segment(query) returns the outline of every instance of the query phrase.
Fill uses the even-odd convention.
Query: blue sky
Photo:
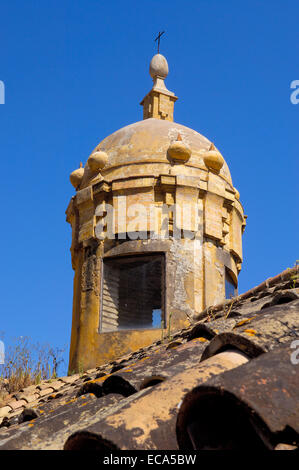
[[[142,107],[138,104],[151,87],[148,65],[155,50],[154,36],[160,30],[167,31],[161,42],[161,52],[167,57],[170,72],[165,84],[180,97],[175,106],[175,120],[196,130],[215,142],[229,165],[234,184],[239,190],[248,220],[243,240],[244,256],[243,268],[239,278],[239,292],[243,292],[294,264],[298,257],[298,197],[299,105],[290,103],[291,81],[299,79],[298,30],[299,2],[294,0],[276,1],[170,0],[135,1],[55,0],[46,2],[7,0],[0,3],[0,79],[5,85],[5,104],[0,106],[0,148],[2,175],[1,234],[1,272],[0,331],[4,332],[7,345],[16,336],[30,336],[33,341],[68,348],[71,328],[73,275],[70,256],[71,230],[65,219],[65,209],[74,191],[69,182],[70,172],[86,161],[93,148],[105,137],[121,127],[142,119]]]

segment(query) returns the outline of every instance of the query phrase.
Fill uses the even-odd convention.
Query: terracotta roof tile
[[[184,398],[178,414],[176,434],[180,448],[188,449],[192,448],[191,440],[197,443],[197,450],[217,446],[217,440],[228,444],[234,434],[239,434],[239,438],[235,436],[235,441],[239,449],[249,448],[257,445],[261,435],[263,442],[269,449],[273,448],[289,434],[289,439],[293,440],[298,443],[299,423],[299,403],[298,399],[299,377],[290,359],[291,349],[289,342],[282,347],[277,348],[268,354],[264,354],[242,366],[214,377],[210,380],[188,392]],[[209,423],[213,423],[219,419],[219,428],[211,435],[212,430]],[[246,423],[258,430],[258,436],[246,430]],[[232,423],[228,424],[228,413]],[[226,423],[225,427],[220,423]]]
[[[13,400],[9,402],[8,405],[12,410],[17,410],[17,409],[25,407],[27,403],[27,401],[23,400]]]
[[[1,418],[7,415],[12,409],[9,405],[6,405],[0,408],[0,418]]]
[[[29,403],[31,403],[35,401],[39,398],[40,395],[38,393],[34,393],[32,394],[24,394],[24,399]]]
[[[31,393],[35,391],[37,387],[37,385],[31,385],[27,387],[21,389],[20,391],[26,393]]]
[[[53,388],[54,391],[57,391],[61,389],[65,384],[61,381],[58,380],[49,382],[48,385],[49,387]]]
[[[36,390],[41,391],[45,389],[49,388],[50,385],[49,385],[48,381],[44,382],[43,382],[39,384],[36,386]]]
[[[50,387],[47,387],[40,391],[40,397],[44,397],[45,396],[53,393],[54,392],[54,388]]]
[[[195,317],[192,325],[172,334],[172,340],[157,341],[153,344],[84,373],[60,378],[24,388],[13,397],[8,396],[4,407],[0,408],[0,421],[5,417],[0,430],[0,448],[14,449],[39,448],[49,449],[62,448],[65,442],[67,448],[83,448],[86,443],[94,442],[96,448],[149,449],[178,448],[175,426],[178,413],[187,392],[198,386],[203,386],[217,376],[220,384],[226,374],[233,374],[236,370],[234,377],[240,377],[239,388],[246,383],[246,369],[255,371],[254,361],[267,360],[268,354],[276,353],[299,336],[299,281],[293,278],[294,270],[288,270],[233,299],[208,309]],[[249,363],[237,366],[232,372],[224,372],[225,366],[214,367],[226,350],[234,350],[235,357],[246,357]],[[292,437],[281,433],[279,441],[272,436],[272,447],[277,449],[279,445],[299,447],[298,431],[293,430]],[[17,424],[22,411],[28,404],[39,416],[31,423]],[[273,414],[277,405],[273,399]]]
[[[67,376],[59,378],[59,381],[62,381],[64,383],[71,384],[77,380],[80,379],[80,374],[73,374],[75,375]]]

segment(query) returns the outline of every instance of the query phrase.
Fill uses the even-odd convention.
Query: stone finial
[[[84,173],[84,169],[81,161],[80,163],[80,167],[72,172],[70,175],[70,181],[74,188],[77,190],[82,180]]]
[[[159,81],[159,83],[161,87],[166,89],[165,85],[164,80],[167,76],[169,71],[168,64],[166,58],[161,54],[156,54],[152,59],[150,63],[150,65],[149,72],[154,82],[154,88],[156,84],[158,79],[160,79],[163,83]]]
[[[92,153],[88,159],[88,163],[87,161],[89,167],[92,172],[97,172],[104,168],[108,160],[108,154],[103,151],[96,151]]]
[[[209,150],[204,152],[203,155],[204,162],[207,167],[209,170],[213,170],[218,173],[222,167],[224,163],[224,159],[220,153],[215,147],[213,143],[211,143]]]
[[[151,59],[149,71],[153,81],[153,88],[145,97],[140,104],[143,105],[144,112],[143,113],[143,119],[154,118],[173,121],[173,115],[174,103],[177,99],[173,92],[170,92],[166,87],[164,81],[168,74],[168,64],[166,58],[161,54],[157,54]]]
[[[186,163],[189,159],[191,155],[191,151],[190,147],[183,142],[182,137],[180,133],[178,133],[176,141],[170,144],[170,145],[167,152],[168,153],[168,157],[177,162],[182,163]]]
[[[236,200],[237,198],[239,200],[240,199],[240,195],[238,190],[235,188],[234,187],[235,193]]]

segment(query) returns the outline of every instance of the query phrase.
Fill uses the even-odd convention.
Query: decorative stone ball
[[[214,170],[218,173],[222,167],[224,163],[224,160],[221,154],[218,152],[213,144],[211,144],[210,149],[203,154],[203,156],[204,162],[208,169]]]
[[[88,159],[88,165],[91,171],[94,172],[98,171],[104,168],[108,160],[108,154],[103,151],[97,151],[93,153],[92,153]]]
[[[169,157],[173,160],[179,162],[184,163],[188,161],[191,155],[191,149],[187,145],[183,143],[181,136],[178,134],[177,140],[172,143],[169,147],[167,152]]]
[[[240,195],[238,190],[235,188],[234,187],[235,193],[236,200],[237,198],[239,200],[240,199]]]
[[[74,188],[77,189],[81,182],[83,177],[84,172],[84,168],[80,167],[72,172],[70,175],[70,181]]]
[[[167,77],[169,69],[168,68],[168,64],[166,59],[163,55],[159,54],[156,54],[152,59],[150,63],[150,67],[149,71],[152,78],[160,77],[160,78],[164,79]]]

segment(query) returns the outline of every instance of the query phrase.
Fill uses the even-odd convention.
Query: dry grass
[[[23,388],[33,384],[37,384],[41,381],[56,378],[58,366],[64,361],[60,358],[63,350],[58,348],[54,349],[46,345],[32,344],[28,337],[19,337],[5,352],[5,364],[0,365],[0,406],[6,396]]]

